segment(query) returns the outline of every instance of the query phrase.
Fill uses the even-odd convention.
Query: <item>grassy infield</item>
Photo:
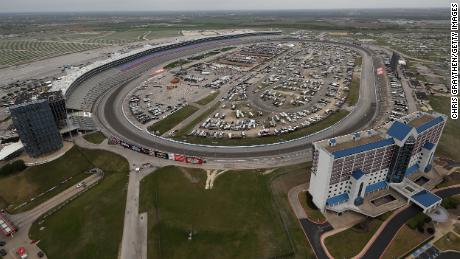
[[[157,135],[161,135],[173,128],[182,121],[190,116],[194,113],[200,109],[190,105],[186,105],[188,106],[185,106],[179,110],[168,116],[164,119],[148,127],[149,132],[155,132],[155,134],[158,130],[159,134]]]
[[[188,132],[199,122],[198,120],[185,127],[181,130],[176,135],[175,139],[183,141],[190,143],[201,144],[215,144],[228,146],[235,145],[244,145],[267,144],[290,140],[302,137],[313,133],[326,128],[334,124],[339,121],[346,116],[349,112],[343,110],[339,110],[339,111],[331,115],[326,119],[307,127],[288,134],[276,136],[269,136],[257,138],[228,139],[221,139],[207,138],[195,136],[187,136]],[[209,108],[211,109],[200,117],[204,117],[203,120],[208,115],[213,112],[213,108]]]

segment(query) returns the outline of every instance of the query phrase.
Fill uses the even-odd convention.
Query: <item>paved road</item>
[[[329,231],[333,229],[331,225],[328,223],[317,224],[309,220],[298,198],[299,193],[305,191],[307,188],[307,184],[303,184],[295,187],[289,190],[288,195],[289,202],[292,208],[302,227],[304,233],[313,249],[315,254],[317,258],[328,258],[328,257],[321,244],[321,237],[324,233]]]
[[[129,176],[129,180],[127,194],[127,198],[125,212],[123,232],[120,256],[121,259],[129,259],[134,258],[143,259],[147,259],[147,238],[143,238],[142,234],[147,230],[144,223],[147,219],[146,215],[139,216],[139,202],[140,182],[142,178],[152,172],[157,168],[148,168],[139,172],[131,171]]]
[[[303,230],[309,241],[315,253],[318,258],[328,258],[327,254],[324,250],[321,244],[321,235],[333,229],[329,223],[317,224],[307,219],[304,210],[302,209],[298,199],[298,194],[306,188],[305,184],[294,187],[289,191],[288,196],[291,207],[302,225]],[[407,221],[421,210],[418,206],[412,204],[412,205],[405,209],[391,219],[374,242],[364,254],[361,258],[367,258],[372,259],[381,257],[386,247],[389,245],[396,233]],[[449,197],[455,195],[460,194],[460,186],[457,186],[446,189],[437,191],[435,193],[442,198]]]
[[[8,251],[8,255],[4,259],[16,259],[13,255],[18,247],[25,247],[29,254],[29,258],[32,259],[39,258],[35,255],[41,250],[34,244],[32,244],[28,234],[33,223],[41,216],[63,203],[85,189],[72,186],[32,209],[28,211],[8,216],[14,224],[18,227],[18,231],[14,234],[12,238],[8,240],[4,249]],[[93,174],[84,180],[88,187],[101,179],[100,175]]]
[[[34,208],[28,211],[12,215],[11,218],[16,226],[22,228],[30,225],[37,219],[42,215],[57,206],[63,203],[67,200],[80,192],[84,190],[84,188],[77,188],[74,186],[72,186],[46,201]],[[82,180],[86,183],[87,187],[88,186],[100,180],[101,176],[94,174]]]
[[[364,254],[363,258],[380,258],[382,255],[386,247],[388,246],[398,230],[412,217],[416,214],[422,210],[420,208],[412,204],[411,206],[405,209],[395,216],[391,220],[385,227],[381,233],[376,239],[373,244],[369,247],[368,251]],[[438,191],[435,191],[435,193],[442,198],[444,198],[459,194],[460,194],[460,186],[450,188]]]
[[[356,48],[363,56],[363,67],[361,77],[360,97],[355,109],[344,119],[326,130],[318,132],[309,136],[293,141],[277,144],[246,147],[228,147],[197,145],[193,145],[174,141],[153,135],[132,125],[123,114],[121,103],[130,90],[137,85],[129,84],[112,89],[99,99],[94,108],[94,114],[96,115],[98,123],[106,133],[116,136],[127,141],[144,147],[156,149],[168,152],[205,157],[209,160],[228,160],[245,159],[259,157],[274,156],[282,154],[288,159],[294,154],[305,151],[310,146],[312,142],[341,134],[349,133],[367,127],[375,118],[375,112],[378,104],[376,95],[375,82],[375,76],[372,57],[369,50],[350,45],[347,46]],[[173,53],[172,59],[186,54],[179,51]],[[212,48],[209,44],[205,47]]]

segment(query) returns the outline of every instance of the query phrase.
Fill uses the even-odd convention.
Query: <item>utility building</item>
[[[402,196],[418,205],[423,204],[424,211],[429,211],[441,203],[442,199],[421,187],[417,188],[406,187],[414,183],[406,178],[412,174],[420,171],[426,173],[430,171],[432,160],[444,126],[446,122],[446,116],[436,113],[428,113],[418,112],[406,116],[397,121],[391,122],[381,128],[328,139],[313,143],[313,163],[309,191],[316,206],[323,212],[327,209],[332,211],[341,212],[348,210],[360,211],[359,207],[367,195],[376,191],[391,188]]]

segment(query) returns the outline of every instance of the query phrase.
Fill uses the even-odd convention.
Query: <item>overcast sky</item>
[[[170,10],[174,11],[193,10],[241,10],[278,9],[332,9],[355,8],[410,8],[449,7],[451,0],[0,0],[0,12],[33,12],[76,11],[161,11]]]

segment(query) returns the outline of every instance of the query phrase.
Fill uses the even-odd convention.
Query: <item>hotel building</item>
[[[423,208],[424,212],[430,211],[441,203],[440,198],[408,179],[410,175],[420,171],[426,173],[430,171],[434,154],[446,121],[446,116],[438,113],[415,112],[400,119],[389,123],[383,127],[320,141],[313,143],[313,162],[310,183],[308,192],[312,195],[314,204],[323,212],[327,210],[338,212],[349,210],[360,212],[359,208],[368,194],[381,190],[391,188],[402,196]]]

